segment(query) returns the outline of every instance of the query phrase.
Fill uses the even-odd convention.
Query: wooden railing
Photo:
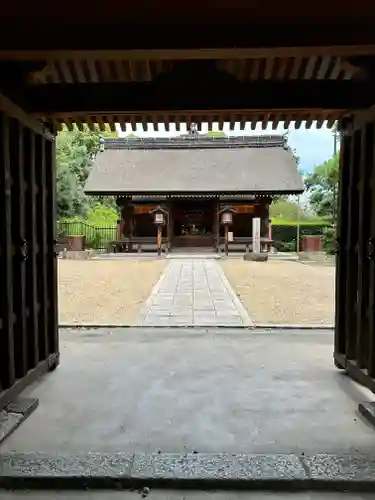
[[[150,250],[152,251],[157,250],[157,237],[140,237],[134,236],[130,238],[123,238],[119,240],[109,242],[108,249],[109,252],[120,253],[137,251],[136,252],[140,253],[145,250]],[[162,238],[162,252],[168,253],[169,249],[168,238]]]

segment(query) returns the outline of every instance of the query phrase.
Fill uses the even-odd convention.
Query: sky
[[[296,150],[296,154],[300,157],[300,167],[303,172],[311,172],[315,166],[321,164],[333,155],[333,138],[332,131],[327,129],[325,125],[320,129],[317,129],[314,124],[309,130],[306,130],[303,125],[297,130],[291,127],[286,132],[281,124],[275,131],[270,127],[263,131],[259,123],[255,130],[251,130],[250,124],[247,124],[244,131],[241,131],[237,123],[233,131],[229,131],[229,124],[224,124],[224,131],[228,136],[239,135],[283,134],[287,133],[289,146]],[[165,131],[164,126],[160,124],[158,132],[154,131],[150,123],[146,133],[140,124],[137,124],[137,131],[132,133],[140,137],[172,137],[186,132],[186,126],[182,123],[180,132],[176,131],[175,126],[171,123],[169,132]],[[131,133],[130,125],[128,125],[127,131],[122,133],[118,126],[118,131],[120,136],[125,136]],[[202,134],[208,131],[207,125],[202,124]],[[213,123],[213,130],[218,130],[218,123]]]

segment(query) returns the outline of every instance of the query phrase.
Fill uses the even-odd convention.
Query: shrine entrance
[[[281,123],[286,131],[292,122],[295,128],[327,125],[330,129],[338,120],[342,133],[340,196],[340,217],[338,225],[337,305],[335,363],[375,392],[375,158],[374,153],[375,7],[364,2],[335,4],[324,2],[305,3],[290,7],[280,3],[273,5],[233,1],[226,8],[214,9],[207,2],[197,7],[189,3],[164,2],[147,8],[148,25],[145,21],[144,5],[137,3],[103,11],[102,6],[92,6],[88,17],[86,8],[74,5],[74,23],[71,18],[73,7],[57,10],[44,0],[29,3],[16,12],[12,3],[4,3],[0,15],[0,208],[0,411],[35,378],[58,364],[57,271],[55,249],[55,191],[54,136],[61,128],[106,131],[106,123],[113,132],[118,124],[123,131],[163,127],[168,131],[171,124],[179,131],[182,123],[221,129],[227,122],[229,130],[254,130],[259,122],[264,130],[277,129]],[[179,214],[173,226],[175,244],[193,238],[209,243],[215,231],[211,201],[193,206],[179,205]],[[154,190],[164,197],[166,176],[151,163],[147,167],[156,171]],[[113,184],[110,195],[117,196],[124,194]],[[226,169],[230,174],[236,162],[231,158]],[[132,194],[143,196],[144,190],[138,189]],[[275,168],[272,177],[277,179],[278,172]],[[152,40],[151,49],[144,40]],[[172,164],[175,151],[169,154]],[[214,175],[206,180],[210,185]]]
[[[173,228],[174,235],[172,242],[174,248],[184,247],[185,248],[200,248],[205,247],[213,250],[215,243],[215,236],[214,232],[215,222],[215,215],[216,203],[211,200],[174,200],[172,206]]]

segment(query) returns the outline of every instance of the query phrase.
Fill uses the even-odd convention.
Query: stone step
[[[255,454],[251,455],[223,453],[214,454],[196,453],[160,453],[141,453],[88,453],[80,455],[51,455],[40,453],[13,453],[0,456],[0,488],[13,490],[26,489],[30,490],[41,489],[57,490],[66,488],[79,490],[88,489],[129,489],[156,488],[206,490],[223,489],[227,490],[308,491],[314,490],[325,491],[375,491],[375,458],[371,455],[329,455],[325,454],[307,455],[285,454],[265,455]]]
[[[287,492],[273,492],[229,490],[225,491],[215,491],[209,492],[200,490],[196,491],[178,490],[173,489],[168,490],[162,489],[157,490],[146,487],[144,489],[128,491],[124,490],[118,491],[99,490],[86,492],[82,491],[45,491],[41,490],[25,492],[5,491],[0,491],[1,500],[138,500],[142,499],[155,500],[367,500],[373,500],[373,496],[371,493],[365,494],[357,494],[349,492],[293,492],[292,496]]]

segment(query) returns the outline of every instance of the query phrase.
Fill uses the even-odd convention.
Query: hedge
[[[297,251],[297,245],[296,243],[297,239],[297,223],[292,224],[272,225],[272,238],[274,241],[274,245],[278,250],[283,251]],[[300,227],[300,236],[309,235],[323,235],[325,228],[330,225],[327,223],[301,223],[299,227]]]

